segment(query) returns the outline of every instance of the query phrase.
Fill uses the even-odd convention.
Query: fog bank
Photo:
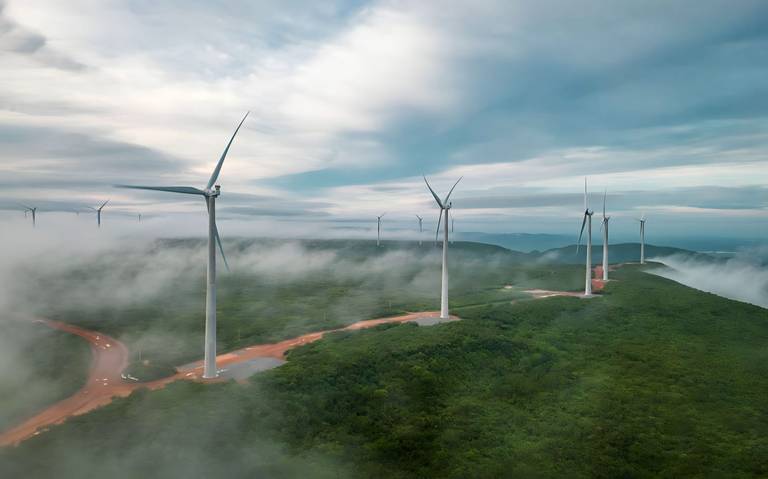
[[[653,270],[652,273],[668,278],[691,287],[719,295],[724,297],[749,303],[768,308],[768,245],[741,250],[732,258],[721,261],[707,261],[676,255],[652,259],[664,263],[667,267]]]

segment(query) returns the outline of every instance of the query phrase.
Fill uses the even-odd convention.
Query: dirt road
[[[49,320],[38,320],[47,326],[80,336],[90,343],[92,362],[86,384],[72,396],[54,404],[43,411],[0,435],[0,446],[13,444],[39,433],[40,428],[60,423],[68,417],[84,413],[110,402],[112,397],[129,395],[134,386],[124,382],[120,376],[128,364],[128,350],[123,344],[104,334],[87,330],[61,322]]]
[[[202,372],[202,361],[178,369],[176,374],[156,381],[141,383],[125,380],[121,377],[128,364],[129,353],[125,345],[109,336],[60,322],[48,320],[38,320],[50,327],[81,336],[90,343],[93,359],[86,385],[72,396],[56,403],[18,425],[0,434],[0,446],[15,445],[26,439],[43,432],[52,425],[59,424],[71,417],[82,414],[110,403],[116,397],[126,397],[139,388],[157,389],[177,380],[201,380]],[[293,348],[319,340],[326,334],[333,331],[348,331],[369,328],[380,324],[407,322],[439,317],[439,312],[423,312],[378,319],[360,321],[339,329],[311,333],[276,343],[251,346],[217,356],[217,367],[221,369],[257,358],[275,358],[282,359],[287,351]]]

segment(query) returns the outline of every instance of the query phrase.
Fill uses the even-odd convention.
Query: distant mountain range
[[[537,251],[541,252],[553,249],[565,247],[574,243],[576,239],[575,235],[524,233],[508,233],[456,232],[456,239],[462,241],[471,241],[497,245],[515,251],[527,252]],[[661,237],[655,234],[650,241],[663,244],[690,251],[705,252],[734,252],[746,248],[755,247],[767,242],[763,239],[750,239],[703,237]],[[618,237],[618,241],[630,239],[631,243],[634,238]],[[595,237],[595,244],[600,243],[600,238]]]
[[[542,251],[561,247],[574,243],[574,237],[565,235],[551,234],[509,233],[500,233],[462,232],[456,234],[456,239],[460,241],[469,241],[497,245],[515,251],[525,252]]]
[[[578,255],[576,244],[552,249],[540,253],[534,252],[528,254],[535,260],[565,264],[586,262],[586,249],[583,245],[579,248]],[[705,260],[713,260],[714,256],[679,248],[646,244],[645,249],[646,260],[676,255]],[[637,262],[640,260],[640,243],[619,243],[609,245],[609,263]],[[602,245],[592,247],[592,261],[596,264],[602,262]]]

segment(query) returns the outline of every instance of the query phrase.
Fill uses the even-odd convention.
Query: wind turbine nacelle
[[[210,189],[206,190],[206,192],[207,196],[212,197],[218,197],[220,194],[221,185],[215,185],[213,189]]]

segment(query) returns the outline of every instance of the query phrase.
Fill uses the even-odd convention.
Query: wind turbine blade
[[[214,230],[215,238],[217,243],[225,266],[228,272],[230,271],[226,257],[224,252],[223,247],[216,223],[215,225],[214,223]]]
[[[450,196],[457,185],[461,180],[463,177],[463,176],[459,178],[450,190],[446,197],[444,201],[444,204],[447,204]]]
[[[148,186],[126,185],[113,185],[118,188],[133,189],[137,189],[169,192],[200,195],[205,196],[205,192],[197,188],[192,187],[180,186]]]
[[[587,215],[585,214],[583,218],[583,220],[579,237],[577,244],[577,248],[576,253],[578,254],[580,247],[580,245],[586,223]]]
[[[111,200],[109,199],[105,201],[98,209],[103,209],[104,206],[106,206],[106,204]]]
[[[424,175],[424,180],[429,190],[433,196],[440,207],[442,209],[444,206],[437,194],[434,191],[431,187],[427,180],[425,176]]]
[[[218,177],[224,161],[231,145],[240,128],[244,122],[250,112],[247,112],[243,118],[234,132],[223,152],[208,182],[207,187],[209,189],[213,187]]]
[[[436,237],[435,242],[438,242],[439,233],[442,217],[442,215],[443,209],[441,209],[436,231]]]
[[[607,217],[606,216],[606,206],[607,188],[604,193],[603,210],[603,218]]]

